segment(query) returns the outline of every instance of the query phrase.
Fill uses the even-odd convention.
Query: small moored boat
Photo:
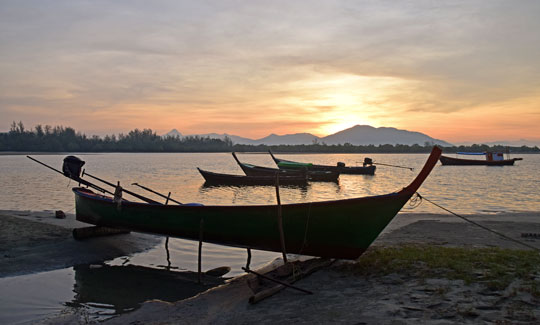
[[[329,171],[336,172],[342,174],[355,174],[374,175],[376,168],[372,163],[371,159],[367,158],[364,161],[364,166],[347,166],[342,162],[338,162],[336,166],[324,165],[319,165],[310,163],[306,163],[298,162],[276,158],[270,150],[269,151],[270,155],[278,167],[279,168],[285,170],[293,170],[306,169],[309,171]]]
[[[441,155],[439,159],[442,165],[461,165],[459,166],[468,165],[496,166],[514,165],[515,161],[523,160],[520,158],[504,159],[504,154],[500,152],[485,152],[481,153],[471,152],[458,152],[457,155],[481,156],[485,156],[485,159],[469,159],[457,158]]]
[[[322,170],[312,171],[305,168],[291,169],[281,169],[258,166],[244,163],[240,162],[235,153],[233,152],[232,154],[235,160],[247,176],[272,176],[278,173],[282,176],[284,175],[289,176],[302,176],[306,177],[310,181],[334,182],[338,182],[339,172],[335,171],[326,171]]]
[[[306,175],[279,175],[278,181],[275,176],[255,176],[237,175],[218,173],[208,171],[197,168],[198,170],[205,180],[205,185],[247,185],[245,186],[254,185],[254,186],[261,185],[276,185],[276,181],[281,185],[299,185],[303,186],[307,185],[307,179]]]

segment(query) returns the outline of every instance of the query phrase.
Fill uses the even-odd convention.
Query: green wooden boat
[[[205,242],[237,247],[282,252],[278,222],[278,212],[281,207],[285,247],[287,253],[336,258],[356,259],[365,251],[417,190],[436,164],[441,153],[440,148],[434,147],[423,169],[410,185],[397,192],[384,195],[329,201],[276,205],[219,206],[215,205],[165,205],[114,200],[85,188],[74,188],[77,220],[99,226],[118,227],[134,231],[144,232],[195,240],[201,239]]]

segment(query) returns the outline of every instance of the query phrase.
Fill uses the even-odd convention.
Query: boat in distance
[[[72,188],[75,195],[76,220],[98,226],[115,227],[136,231],[194,240],[229,246],[269,251],[282,252],[281,240],[283,238],[287,253],[335,258],[356,259],[364,252],[407,202],[416,192],[435,166],[441,153],[441,148],[434,147],[422,170],[408,186],[396,192],[384,195],[316,202],[298,203],[278,205],[203,205],[199,204],[171,205],[127,201],[96,193],[90,189],[79,187]],[[278,222],[278,215],[282,217],[282,238]]]
[[[374,166],[369,158],[365,159],[364,166],[346,166],[343,162],[338,162],[336,166],[326,165],[322,165],[307,163],[298,162],[276,158],[270,150],[269,151],[270,155],[278,167],[279,168],[285,170],[291,170],[306,169],[309,171],[331,171],[336,172],[342,174],[354,174],[373,175],[375,174],[376,166]]]
[[[468,159],[453,157],[442,155],[439,158],[442,165],[453,165],[462,166],[471,165],[494,166],[505,166],[514,165],[515,161],[523,160],[520,158],[504,159],[504,154],[499,152],[495,153],[489,152],[478,153],[466,152],[459,152],[456,154],[465,155],[472,155],[477,156],[486,155],[485,159]]]
[[[291,176],[302,176],[307,177],[308,180],[318,182],[318,181],[325,182],[338,182],[339,176],[339,172],[335,171],[328,171],[322,170],[312,171],[305,169],[283,169],[273,168],[258,166],[241,162],[237,157],[235,152],[232,152],[234,159],[244,172],[247,176],[273,176],[279,173],[281,177],[282,175]]]
[[[299,185],[303,186],[307,185],[307,179],[306,175],[279,175],[279,179],[274,176],[257,176],[237,175],[218,173],[208,171],[197,168],[198,170],[205,180],[205,185],[246,185],[244,186],[270,185],[275,186],[277,181],[281,185]]]

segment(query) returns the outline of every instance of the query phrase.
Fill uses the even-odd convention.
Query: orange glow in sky
[[[226,133],[256,139],[272,134],[311,133],[318,136],[325,136],[356,125],[396,128],[419,132],[454,144],[526,139],[540,143],[540,55],[540,2],[523,2],[518,5],[505,1],[496,1],[453,4],[424,2],[344,1],[247,2],[239,6],[219,1],[201,2],[116,3],[102,4],[75,0],[68,3],[3,2],[0,12],[2,27],[0,54],[0,132],[8,131],[12,121],[23,121],[27,127],[42,124],[70,126],[88,135],[125,133],[136,128],[150,128],[161,135],[174,128],[185,134]]]

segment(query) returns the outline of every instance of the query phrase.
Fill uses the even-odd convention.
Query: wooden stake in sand
[[[279,172],[276,172],[276,181],[275,186],[276,190],[276,194],[278,209],[278,225],[280,236],[280,240],[284,263],[287,263],[286,249],[285,245],[285,241],[283,227],[282,212],[282,208],[280,199],[279,186]]]
[[[199,243],[198,254],[198,283],[201,283],[201,264],[202,246],[203,234],[204,220],[205,219],[201,218],[200,223]]]

